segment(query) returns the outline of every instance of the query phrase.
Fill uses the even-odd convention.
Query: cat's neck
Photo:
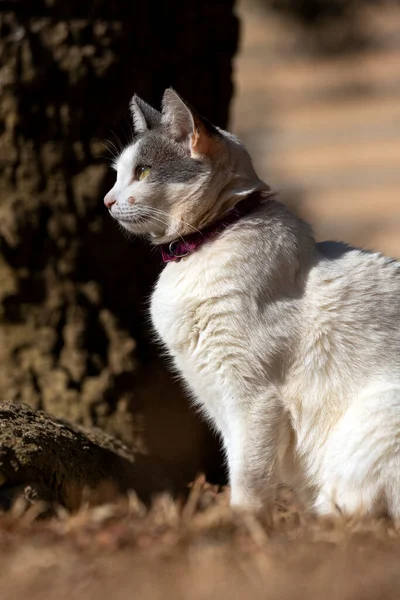
[[[216,236],[262,205],[272,200],[274,194],[270,192],[254,192],[239,202],[225,214],[202,230],[178,239],[166,244],[160,245],[161,256],[164,263],[181,260],[194,252],[204,244],[209,242]]]

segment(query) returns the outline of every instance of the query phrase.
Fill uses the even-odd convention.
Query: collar
[[[166,263],[173,261],[178,261],[192,253],[196,250],[211,238],[217,235],[249,213],[256,208],[270,199],[272,195],[270,192],[255,192],[239,202],[223,217],[202,230],[186,236],[177,240],[160,246],[162,261]]]

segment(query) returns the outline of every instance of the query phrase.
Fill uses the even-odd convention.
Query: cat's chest
[[[161,274],[152,295],[150,312],[153,325],[162,340],[173,353],[179,354],[188,352],[193,345],[198,339],[202,325],[202,317],[207,300],[212,294],[212,289],[206,287],[202,281],[203,275],[200,269],[186,269],[183,265],[173,264],[167,266]]]
[[[159,335],[172,354],[176,356],[199,357],[205,352],[209,352],[219,341],[215,326],[217,321],[223,321],[225,317],[224,297],[230,285],[230,278],[226,276],[222,277],[218,262],[206,260],[200,256],[193,260],[169,264],[162,272],[153,293],[151,301],[151,317],[153,325]]]

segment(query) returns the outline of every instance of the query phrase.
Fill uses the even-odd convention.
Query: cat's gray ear
[[[176,141],[183,141],[189,136],[193,134],[195,126],[194,119],[192,113],[188,107],[176,92],[171,87],[164,92],[162,103],[162,122],[170,131]]]
[[[191,155],[208,154],[211,147],[211,136],[210,129],[194,109],[184,102],[180,96],[171,88],[164,91],[162,106],[162,116],[161,121],[163,125],[167,127],[175,141],[181,142],[188,141],[190,146]]]
[[[130,109],[133,121],[134,129],[136,133],[142,133],[150,129],[157,127],[161,122],[161,113],[152,107],[135,94],[131,100],[130,105]]]

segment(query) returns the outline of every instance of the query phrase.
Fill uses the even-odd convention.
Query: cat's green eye
[[[136,178],[140,181],[141,181],[147,177],[149,175],[151,168],[147,166],[138,166],[136,169]]]

